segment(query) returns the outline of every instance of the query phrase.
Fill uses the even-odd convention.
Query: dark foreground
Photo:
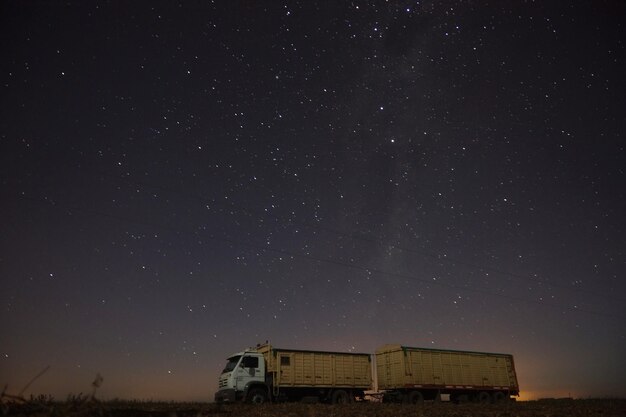
[[[501,405],[466,404],[458,405],[447,403],[427,403],[419,407],[407,405],[374,403],[358,403],[349,405],[301,404],[268,404],[259,406],[247,405],[222,405],[207,403],[165,403],[143,402],[113,402],[67,403],[49,402],[3,403],[0,415],[9,416],[47,416],[70,417],[89,416],[112,417],[195,417],[203,416],[246,417],[463,417],[564,417],[574,416],[621,417],[626,416],[626,399],[589,399],[587,400],[560,400],[517,402]]]

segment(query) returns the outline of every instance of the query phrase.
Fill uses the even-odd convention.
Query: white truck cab
[[[227,402],[246,401],[256,403],[260,403],[265,402],[268,398],[268,390],[265,384],[266,366],[264,356],[258,352],[249,350],[237,353],[229,357],[226,365],[219,378],[218,391],[215,395],[215,402]]]

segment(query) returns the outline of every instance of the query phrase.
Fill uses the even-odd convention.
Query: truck
[[[442,394],[449,395],[450,401],[458,403],[471,401],[485,403],[499,403],[519,395],[519,388],[512,354],[506,354],[408,347],[397,344],[389,344],[381,347],[375,351],[378,390],[383,391],[383,401],[393,402],[420,403],[426,400],[440,401]]]
[[[256,403],[294,401],[338,403],[348,403],[369,398],[380,398],[384,402],[397,402],[419,404],[429,400],[438,401],[445,395],[449,395],[450,400],[457,403],[469,401],[482,402],[502,402],[520,394],[512,355],[504,354],[408,347],[397,344],[385,345],[376,350],[375,354],[283,349],[265,343],[231,355],[219,378],[215,401],[219,403],[239,402]]]
[[[364,392],[372,386],[371,354],[281,349],[273,347],[267,343],[230,356],[218,382],[218,390],[215,396],[215,402],[244,402],[260,404],[268,401],[301,401],[341,403],[347,403],[356,398],[364,398]]]

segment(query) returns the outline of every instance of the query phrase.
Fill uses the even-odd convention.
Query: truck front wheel
[[[247,402],[253,404],[262,404],[266,402],[267,400],[267,394],[263,389],[257,388],[252,388],[254,389],[250,390],[247,396]]]

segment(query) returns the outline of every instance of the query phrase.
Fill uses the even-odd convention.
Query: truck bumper
[[[224,389],[217,391],[215,394],[215,402],[219,403],[228,402],[235,402],[236,400],[236,393],[234,389]]]

